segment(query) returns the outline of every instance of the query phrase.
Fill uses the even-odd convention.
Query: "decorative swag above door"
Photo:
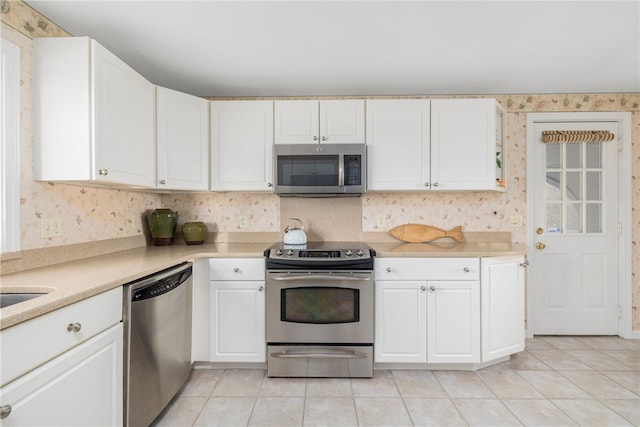
[[[583,130],[579,131],[542,131],[542,139],[543,143],[593,143],[608,142],[613,140],[615,136],[612,132],[604,130]]]

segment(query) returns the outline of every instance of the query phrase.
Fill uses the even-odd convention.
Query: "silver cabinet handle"
[[[240,269],[238,267],[234,267],[236,268],[233,268],[233,272],[238,273],[240,272]]]
[[[0,419],[4,419],[8,417],[10,414],[12,410],[12,409],[11,405],[4,405],[0,407]]]
[[[313,136],[313,141],[317,141],[318,139],[318,137],[317,136]]]
[[[530,264],[528,259],[527,258],[524,262],[519,264],[521,267],[525,267],[525,268],[529,266]]]
[[[261,292],[265,289],[264,288],[263,286],[259,286],[258,289],[259,292]]]
[[[438,182],[436,182],[432,184],[434,187],[438,187],[439,186]]]
[[[98,172],[99,175],[104,176],[108,175],[108,170],[106,169],[99,169]]]
[[[166,184],[166,180],[162,179],[164,180],[160,180],[160,184],[162,185],[165,185]]]
[[[267,187],[272,187],[273,185],[270,181],[268,184],[267,182]]]
[[[467,267],[464,267],[463,270],[466,274],[467,273],[471,270]]]
[[[322,136],[321,140],[324,141],[326,141],[328,138],[326,136]]]
[[[430,186],[430,182],[425,182],[425,187],[429,187]]]
[[[422,285],[420,288],[420,290],[424,292],[425,290],[426,292],[426,286]]]
[[[389,274],[392,270],[391,267],[387,267],[386,270]]]
[[[434,286],[430,286],[429,288],[431,292],[435,292],[436,291],[436,287]]]
[[[80,323],[76,322],[77,323],[72,323],[68,324],[67,329],[68,332],[78,332],[80,331],[82,326]]]

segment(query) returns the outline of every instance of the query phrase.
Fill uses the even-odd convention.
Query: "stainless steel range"
[[[310,242],[306,245],[296,246],[275,245],[265,251],[267,273],[266,290],[267,306],[266,315],[268,354],[268,377],[373,377],[374,287],[373,265],[375,252],[362,242],[342,242],[328,243]]]

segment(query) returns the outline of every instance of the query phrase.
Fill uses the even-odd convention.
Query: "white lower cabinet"
[[[123,424],[123,345],[122,312],[122,288],[117,288],[0,331],[0,342],[2,343],[0,405],[3,411],[1,426],[118,426]]]
[[[482,308],[482,362],[488,361],[524,350],[525,331],[524,318],[524,258],[519,256],[513,257],[482,258],[482,288],[481,292]]]
[[[210,259],[210,287],[209,291],[210,303],[210,362],[266,362],[266,345],[265,322],[264,259],[221,259]]]
[[[426,283],[428,288],[427,303],[427,363],[475,363],[480,362],[480,302],[480,283],[476,281],[430,281]]]
[[[413,281],[376,281],[375,308],[375,331],[374,360],[378,362],[425,363],[427,359],[426,347],[427,333],[427,320],[425,283]]]
[[[389,363],[472,364],[488,362],[524,350],[524,276],[522,265],[524,257],[463,258],[376,258],[376,303],[374,359],[376,363]]]
[[[0,390],[0,397],[3,407],[10,405],[12,412],[0,423],[5,426],[120,426],[123,422],[123,373],[122,368],[123,340],[122,324],[118,324],[13,382]]]

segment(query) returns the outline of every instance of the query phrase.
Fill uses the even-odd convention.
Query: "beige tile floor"
[[[572,426],[640,425],[640,340],[625,340],[615,337],[537,337],[526,342],[526,350],[512,357],[509,361],[474,372],[463,371],[389,370],[376,371],[373,379],[292,379],[268,378],[264,370],[225,370],[203,369],[194,370],[187,384],[155,422],[154,426],[463,426],[499,426],[510,425],[545,426]]]

